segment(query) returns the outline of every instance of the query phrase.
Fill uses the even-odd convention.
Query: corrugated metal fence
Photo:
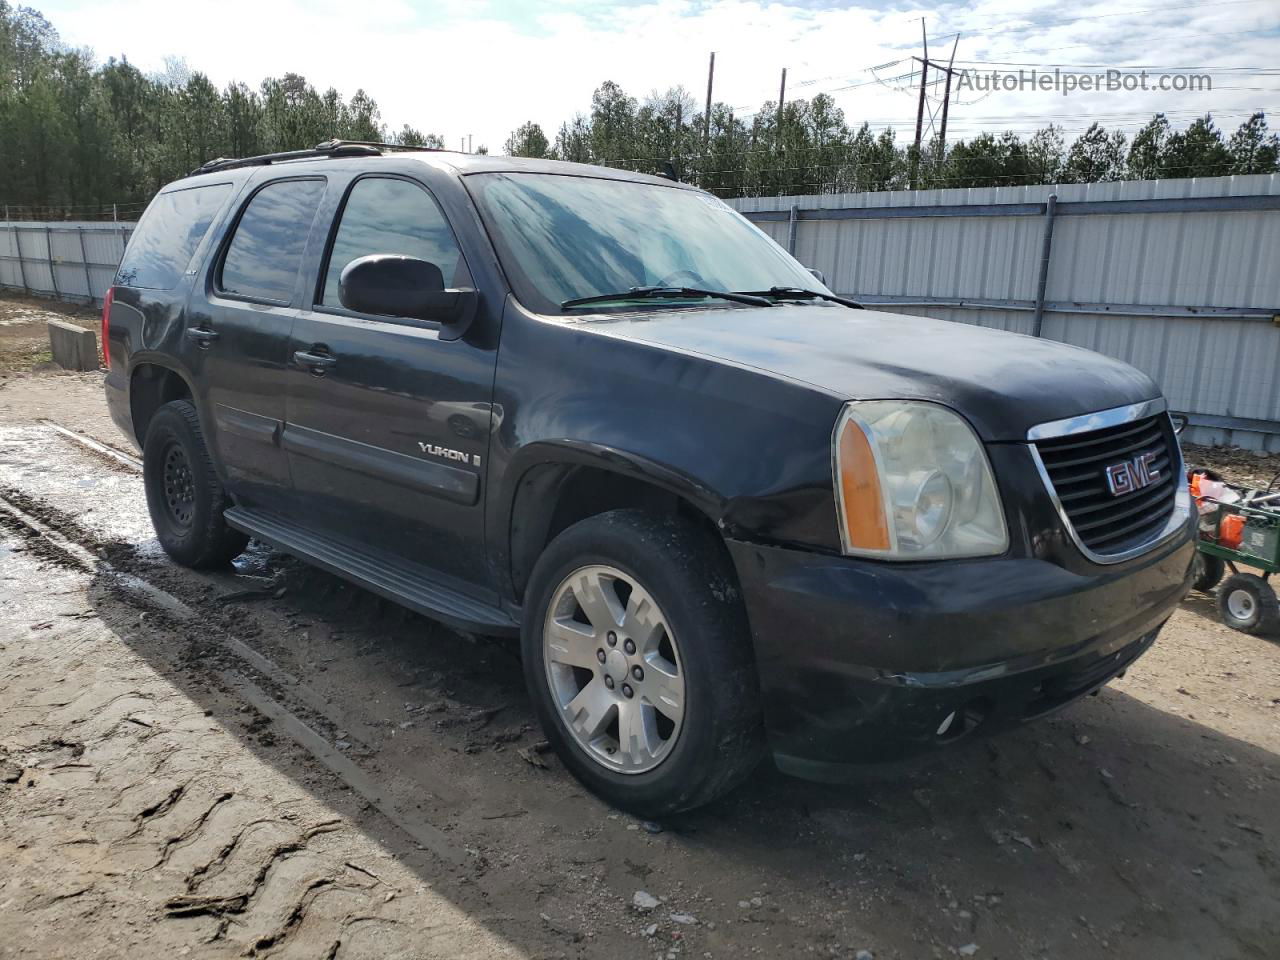
[[[832,290],[887,309],[1041,335],[1118,357],[1149,373],[1162,387],[1173,408],[1191,415],[1189,439],[1280,451],[1280,175],[1204,179],[741,199],[728,201],[809,266],[823,271]]]
[[[112,282],[126,243],[135,225],[131,222],[54,222],[0,221],[0,287],[85,302],[101,303],[106,290]]]

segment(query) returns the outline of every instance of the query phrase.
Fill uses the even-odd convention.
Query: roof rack
[[[219,158],[206,162],[187,175],[191,176],[218,171],[298,160],[324,158],[335,158],[355,156],[379,156],[385,151],[433,151],[438,149],[422,146],[365,141],[332,139],[321,143],[310,149],[287,151],[242,158]]]

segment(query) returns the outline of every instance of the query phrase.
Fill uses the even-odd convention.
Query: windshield
[[[563,175],[559,174],[478,174],[467,179],[519,300],[528,308],[545,313],[559,313],[565,300],[626,292],[635,287],[688,287],[721,291],[758,290],[776,286],[826,290],[817,279],[750,222],[715,197],[699,192],[654,184]],[[651,297],[636,305],[651,308],[664,301]],[[734,308],[733,303],[707,300],[723,307]]]

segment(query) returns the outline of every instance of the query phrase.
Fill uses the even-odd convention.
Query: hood
[[[908,398],[935,401],[963,413],[985,441],[1025,442],[1028,429],[1037,424],[1140,402],[1161,396],[1152,379],[1124,362],[1066,344],[962,323],[884,312],[814,304],[783,304],[770,308],[722,308],[619,314],[587,322],[601,333],[693,353],[801,381],[844,399]]]

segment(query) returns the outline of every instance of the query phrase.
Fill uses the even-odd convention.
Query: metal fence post
[[[86,295],[91,305],[96,299],[93,293],[91,276],[87,254],[87,250],[84,237],[83,226],[77,226],[77,231],[81,253],[86,283]]]
[[[47,256],[54,296],[55,298],[60,299],[60,295],[56,275],[56,268],[52,251],[51,235],[52,235],[51,227],[47,223],[45,229]]]
[[[795,256],[799,207],[796,204],[792,204],[789,212],[788,229],[787,252],[793,256]]]
[[[25,268],[19,232],[17,231],[16,223],[10,222],[10,226],[14,242],[16,258],[17,260],[24,294],[29,294],[30,292],[25,273]]]
[[[1051,194],[1047,199],[1045,207],[1045,219],[1043,231],[1042,250],[1040,262],[1032,330],[1032,335],[1039,338],[1042,334],[1043,319],[1052,245],[1057,198],[1056,194]]]

